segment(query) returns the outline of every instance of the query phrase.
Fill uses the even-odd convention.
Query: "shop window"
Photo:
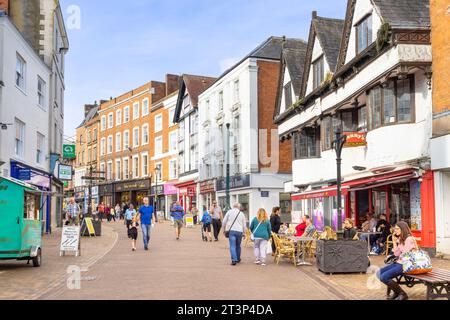
[[[400,122],[412,122],[412,96],[411,94],[413,83],[410,79],[401,80],[397,81],[397,98],[398,120]]]
[[[366,132],[367,130],[367,108],[368,107],[364,106],[358,109],[358,122],[357,131],[360,132]]]
[[[238,201],[241,205],[242,209],[242,211],[245,215],[247,223],[248,221],[249,223],[249,196],[248,194],[238,195]]]
[[[394,82],[389,82],[383,89],[383,124],[386,124],[395,123],[396,119],[395,108],[394,85]]]
[[[350,110],[346,110],[341,112],[342,128],[343,132],[354,132],[358,130],[358,111],[354,109]]]

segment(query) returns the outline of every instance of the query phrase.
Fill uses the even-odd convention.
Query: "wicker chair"
[[[310,241],[305,244],[306,248],[306,253],[309,258],[313,258],[315,255],[316,250],[317,246],[317,242],[315,241]],[[311,237],[317,240],[321,238],[321,234],[319,234],[316,230]]]
[[[279,239],[281,238],[273,232],[272,236],[275,242],[276,251],[275,254],[274,260],[278,266],[281,257],[289,258],[294,265],[295,266],[296,266],[295,245],[292,241]]]
[[[386,250],[385,248],[385,253],[383,253],[387,256],[388,256],[390,252],[393,247],[393,245],[392,234],[390,234],[387,238],[385,246]]]

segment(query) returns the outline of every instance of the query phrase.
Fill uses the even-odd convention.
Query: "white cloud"
[[[236,64],[239,60],[238,58],[227,58],[219,61],[219,65],[221,73],[222,72],[224,72]]]

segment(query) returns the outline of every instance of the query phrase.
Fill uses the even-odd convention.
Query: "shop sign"
[[[149,189],[150,187],[149,181],[148,179],[144,179],[146,180],[134,181],[118,184],[116,185],[115,190],[117,192],[123,192],[127,191],[138,190]]]
[[[187,193],[189,197],[195,197],[196,195],[196,187],[194,186],[190,187],[187,188]]]
[[[43,189],[50,190],[50,176],[46,173],[40,170],[36,170],[24,164],[15,161],[11,161],[11,177],[25,182],[33,185]]]
[[[214,193],[215,191],[215,181],[213,180],[208,180],[210,181],[205,181],[200,183],[200,192],[201,194]]]
[[[345,148],[353,147],[366,146],[367,146],[367,141],[366,136],[367,138],[367,133],[363,132],[343,132],[345,133],[343,134],[347,136],[346,142],[344,145]]]
[[[64,181],[68,181],[72,180],[72,166],[59,164],[58,169],[58,177],[59,179]]]
[[[269,191],[261,191],[261,197],[264,198],[268,198],[270,193]]]
[[[23,181],[27,181],[31,180],[31,170],[27,168],[23,168],[18,170],[18,179]]]
[[[76,157],[76,146],[72,144],[64,144],[63,147],[63,158],[66,159],[75,159]]]
[[[98,186],[98,191],[100,195],[108,195],[113,193],[113,185],[111,184],[107,184],[109,185],[104,185]]]
[[[231,176],[230,179],[230,189],[234,189],[241,188],[250,187],[250,175],[240,175],[236,176]],[[221,178],[217,180],[217,191],[222,191],[226,190],[226,178]]]
[[[168,183],[164,184],[164,194],[167,195],[176,195],[177,193],[177,189],[174,184],[173,184]]]
[[[157,188],[157,193],[155,193],[156,187],[157,186],[152,186],[151,191],[151,195],[155,195],[156,194],[160,195],[164,195],[164,186],[162,185],[158,185]]]

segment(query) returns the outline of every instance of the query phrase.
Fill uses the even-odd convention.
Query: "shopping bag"
[[[403,269],[403,274],[415,275],[428,273],[432,271],[432,267],[431,260],[427,252],[423,250],[419,249],[419,250],[412,251],[402,254],[400,259]]]
[[[271,255],[272,253],[272,240],[269,240],[268,243],[267,247],[266,252],[267,255]]]

